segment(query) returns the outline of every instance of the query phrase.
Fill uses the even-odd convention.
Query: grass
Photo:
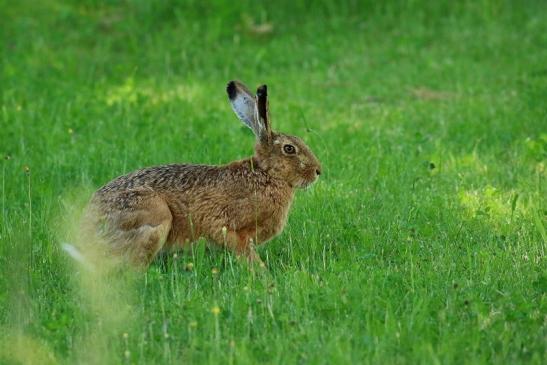
[[[0,293],[0,362],[9,364],[130,363],[379,363],[547,363],[547,292],[545,167],[547,140],[547,8],[543,1],[375,2],[288,1],[274,4],[250,1],[237,2],[53,1],[1,2],[3,42],[2,102],[0,137],[1,168]],[[269,266],[268,273],[251,272],[226,252],[209,252],[201,243],[191,252],[155,262],[145,274],[121,274],[116,277],[79,268],[60,250],[59,242],[77,233],[76,219],[92,191],[116,176],[144,166],[172,162],[224,163],[252,154],[253,137],[235,118],[225,97],[224,85],[235,77],[253,86],[268,83],[274,128],[303,137],[323,162],[324,174],[312,190],[298,193],[285,232],[259,251]]]

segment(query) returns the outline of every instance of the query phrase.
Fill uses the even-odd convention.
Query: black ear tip
[[[258,87],[257,92],[257,96],[262,97],[266,97],[267,95],[267,85],[262,85]]]
[[[237,93],[237,89],[235,81],[230,81],[227,85],[226,90],[230,99],[231,100],[232,100],[236,97]]]

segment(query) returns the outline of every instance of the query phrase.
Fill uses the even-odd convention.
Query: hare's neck
[[[255,156],[253,156],[247,159],[251,170],[261,172],[266,175],[272,184],[278,186],[282,190],[289,189],[292,195],[294,191],[294,187],[291,187],[289,183],[285,180],[278,177],[271,173],[272,170],[268,169],[268,168],[260,159]]]
[[[281,193],[285,198],[283,200],[290,204],[293,197],[295,188],[290,185],[287,181],[274,176],[270,173],[256,156],[253,156],[248,158],[230,163],[227,167],[230,169],[242,169],[250,172],[255,177],[255,181],[260,183],[265,187],[274,188],[276,192]]]

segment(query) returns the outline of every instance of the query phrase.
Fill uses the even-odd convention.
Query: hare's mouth
[[[311,186],[315,184],[315,183],[318,179],[316,178],[314,178],[310,180],[303,180],[299,185],[300,188],[304,190],[308,190]]]

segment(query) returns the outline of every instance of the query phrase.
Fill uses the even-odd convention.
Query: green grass
[[[130,363],[262,363],[410,363],[547,363],[546,161],[547,137],[547,8],[544,1],[390,2],[382,5],[372,2],[289,1],[273,4],[268,2],[136,1],[1,1],[3,49],[0,143],[1,162],[0,219],[0,364]],[[90,192],[116,176],[141,167],[170,162],[224,163],[252,154],[253,136],[234,117],[224,91],[227,80],[238,78],[252,86],[268,83],[274,129],[303,137],[323,163],[324,173],[312,190],[298,192],[286,230],[259,252],[270,268],[267,273],[252,272],[223,251],[211,252],[198,244],[193,252],[155,262],[145,274],[111,276],[78,268],[61,250],[58,243],[78,230],[74,222]]]

